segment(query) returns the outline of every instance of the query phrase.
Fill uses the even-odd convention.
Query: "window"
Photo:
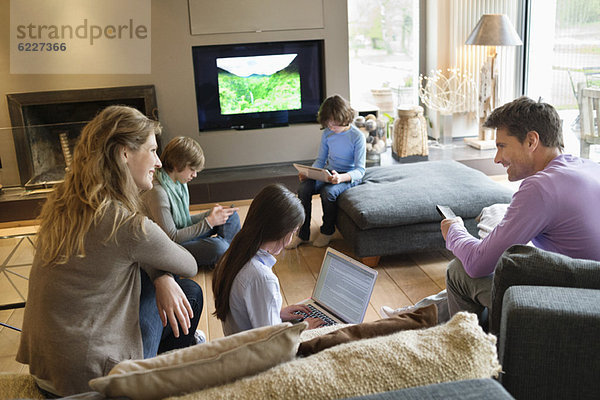
[[[359,110],[367,110],[375,104],[383,112],[393,113],[397,104],[418,104],[417,92],[419,65],[419,0],[348,0],[350,96],[353,107]]]
[[[557,0],[549,2],[545,1],[533,0],[531,4],[530,19],[530,32],[528,66],[527,94],[532,97],[540,96],[559,109],[577,109],[576,91],[578,86],[600,86],[600,0]]]
[[[579,110],[577,98],[578,88],[589,86],[600,87],[600,0],[530,0],[529,38],[526,89],[528,96],[536,99],[540,97],[557,108],[563,120],[565,143],[567,152],[578,154]]]

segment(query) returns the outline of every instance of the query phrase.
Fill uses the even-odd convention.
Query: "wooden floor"
[[[445,288],[445,271],[448,261],[452,258],[452,254],[444,250],[397,256],[383,256],[377,268],[379,274],[366,316],[365,321],[379,320],[379,310],[382,305],[397,307],[413,304],[422,298],[440,291]],[[284,306],[296,303],[310,296],[318,275],[325,249],[304,245],[294,250],[284,250],[278,257],[274,270],[280,280]],[[198,328],[205,331],[209,340],[223,336],[221,324],[212,314],[215,310],[211,287],[212,273],[203,269],[193,279],[198,282],[204,291],[205,305]],[[14,360],[18,346],[20,333],[4,327],[0,326],[0,372],[28,372],[27,366],[21,365]],[[0,304],[11,303],[21,301],[14,287],[26,295],[27,289],[27,281],[19,276],[8,273],[15,287],[9,281],[5,272],[0,277]],[[34,251],[31,245],[25,240],[11,258],[9,265],[31,263]],[[18,327],[22,326],[23,309],[0,311],[0,321]],[[0,266],[17,243],[17,239],[0,239]],[[316,235],[322,216],[320,202],[315,198],[313,205],[312,238]],[[337,232],[331,244],[332,247],[351,256],[354,256],[348,244]],[[30,231],[33,227],[7,228],[3,224],[0,228],[0,237],[25,231]],[[240,206],[240,218],[245,218],[250,201],[236,201],[236,206]],[[28,276],[28,267],[20,267],[13,270],[23,276]],[[491,178],[505,184],[506,176],[498,176]],[[192,210],[208,209],[211,205],[193,206]]]
[[[432,252],[407,255],[382,257],[377,269],[379,273],[369,308],[366,313],[365,322],[379,319],[379,310],[382,305],[397,307],[413,304],[422,298],[445,288],[445,269],[452,254],[442,250]],[[280,282],[284,306],[297,303],[311,296],[326,248],[317,248],[310,245],[302,245],[294,250],[285,250],[277,257],[278,261],[274,267],[274,271],[279,278]],[[214,310],[213,294],[211,289],[212,275],[210,271],[202,271],[194,278],[204,290],[206,304],[200,323],[199,328],[206,332],[209,339],[223,337],[221,323],[212,314]],[[311,238],[316,236],[322,215],[320,201],[315,199],[313,203]],[[330,246],[353,257],[352,250],[337,231]],[[248,205],[242,205],[240,211],[240,217],[245,218]]]

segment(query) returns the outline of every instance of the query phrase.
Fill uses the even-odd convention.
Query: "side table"
[[[28,280],[28,277],[17,272],[13,269],[21,267],[31,266],[32,263],[10,264],[11,260],[17,251],[26,240],[35,250],[35,244],[32,239],[37,233],[37,227],[33,226],[31,227],[26,227],[12,228],[4,230],[0,233],[0,240],[15,239],[17,240],[15,245],[14,245],[0,265],[0,274],[4,275],[10,284],[17,293],[22,301],[18,302],[0,305],[0,310],[15,309],[25,307],[26,300],[25,296],[18,287],[13,279],[19,279],[17,278]],[[20,329],[4,323],[0,321],[0,325],[15,330],[20,331]]]

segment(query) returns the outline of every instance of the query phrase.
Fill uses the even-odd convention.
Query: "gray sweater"
[[[209,215],[210,211],[206,211],[192,216],[192,225],[181,229],[177,229],[172,216],[170,203],[165,189],[155,179],[153,188],[142,195],[146,215],[159,225],[167,234],[171,239],[177,243],[181,244],[194,239],[199,236],[211,230],[211,228],[205,219]]]
[[[116,241],[104,242],[111,230],[114,214],[113,210],[108,212],[101,222],[92,226],[86,236],[85,244],[86,258],[72,257],[66,264],[53,266],[44,265],[36,254],[30,274],[28,298],[25,310],[20,346],[16,358],[18,362],[29,364],[30,372],[40,382],[47,383],[46,388],[62,396],[89,391],[88,381],[93,378],[106,375],[115,364],[123,360],[143,358],[142,342],[139,321],[140,275],[139,262],[154,277],[159,269],[188,277],[194,276],[197,272],[196,262],[189,252],[169,239],[160,227],[145,217],[146,235],[136,239],[131,230],[131,220],[120,228],[116,235]]]

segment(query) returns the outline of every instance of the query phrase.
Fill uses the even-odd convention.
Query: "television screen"
[[[301,87],[299,71],[296,65],[291,64],[298,54],[281,54],[278,55],[221,58],[217,58],[218,76],[219,100],[222,114],[232,114],[271,111],[290,110],[296,110],[301,108]]]
[[[192,48],[199,127],[200,131],[231,128],[247,129],[286,125],[292,123],[315,122],[317,113],[323,98],[323,85],[322,40],[314,41],[299,41],[206,46],[197,46]]]

